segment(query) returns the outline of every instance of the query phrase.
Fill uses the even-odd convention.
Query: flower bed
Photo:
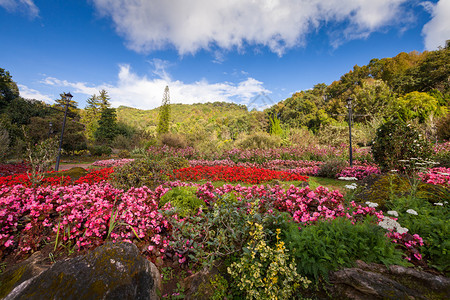
[[[450,188],[450,168],[436,167],[438,168],[434,168],[430,169],[427,173],[419,173],[419,176],[424,182],[436,185],[440,185],[445,187]]]
[[[262,182],[273,180],[294,181],[307,181],[307,177],[292,173],[283,171],[277,171],[258,168],[232,167],[226,166],[195,166],[197,167],[181,168],[183,169],[174,170],[174,178],[185,181],[198,181],[203,180],[214,181],[237,182],[243,182],[251,184],[258,184]]]
[[[93,166],[106,167],[112,167],[121,166],[123,165],[134,161],[134,159],[111,159],[107,160],[102,160],[96,161],[93,163],[92,164]]]
[[[16,164],[0,164],[0,177],[8,176],[16,174],[26,173],[29,169],[30,171],[30,165],[26,163],[20,163]]]

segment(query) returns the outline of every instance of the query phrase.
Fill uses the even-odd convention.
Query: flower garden
[[[417,266],[447,275],[450,271],[448,201],[450,197],[450,168],[438,167],[427,169],[403,179],[410,184],[408,192],[399,195],[391,188],[392,194],[382,203],[357,201],[355,196],[359,189],[333,190],[320,186],[313,190],[308,186],[309,176],[318,176],[330,157],[342,156],[344,150],[339,148],[309,149],[229,150],[215,157],[203,155],[192,148],[178,149],[163,147],[148,149],[146,158],[105,160],[96,162],[88,173],[75,180],[55,172],[48,173],[36,185],[27,165],[0,165],[0,257],[6,268],[12,257],[24,259],[45,247],[52,249],[52,257],[61,258],[90,250],[108,241],[126,241],[137,245],[142,254],[157,265],[166,281],[172,280],[167,270],[182,270],[188,275],[204,267],[217,266],[220,271],[220,285],[215,286],[218,297],[258,299],[289,299],[296,292],[315,288],[328,279],[328,272],[353,265],[356,259],[388,265]],[[358,150],[354,167],[344,167],[334,174],[334,178],[357,178],[351,181],[354,187],[359,186],[359,181],[382,173],[366,150]],[[126,178],[141,171],[152,180],[150,184],[117,185],[117,176],[123,172]],[[165,162],[160,168],[148,164],[148,169],[131,171],[138,161]],[[419,182],[427,186],[430,191],[424,197],[415,192]],[[174,298],[176,293],[169,292],[162,298]]]

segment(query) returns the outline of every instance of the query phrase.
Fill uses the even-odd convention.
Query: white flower
[[[418,214],[415,210],[411,209],[408,209],[406,212],[413,215],[418,215]]]
[[[434,205],[439,206],[443,206],[443,203],[437,202],[438,203],[434,203]]]
[[[409,231],[407,228],[401,227],[401,225],[396,221],[389,217],[385,216],[384,216],[382,221],[379,222],[378,225],[383,228],[387,230],[393,230],[395,229],[398,233],[402,234],[407,232]]]
[[[368,201],[364,203],[367,204],[368,207],[372,207],[375,208],[379,206],[378,203],[375,203]]]
[[[355,183],[351,183],[353,184],[343,186],[348,189],[352,189],[352,190],[357,188],[357,184]]]
[[[337,179],[341,180],[352,181],[356,181],[359,180],[355,177],[340,177]]]
[[[396,211],[387,211],[387,214],[397,217],[398,217],[398,212]]]
[[[401,227],[397,227],[397,232],[400,234],[407,233],[409,230],[407,228]]]

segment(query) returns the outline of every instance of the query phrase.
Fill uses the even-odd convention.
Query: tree
[[[100,118],[98,122],[98,127],[94,134],[96,141],[104,141],[111,142],[116,137],[117,133],[117,119],[116,110],[113,108],[106,108],[102,110]]]
[[[410,121],[416,119],[421,123],[425,123],[430,116],[437,115],[441,115],[440,107],[437,100],[432,96],[431,96],[426,93],[416,92],[416,91],[407,94],[403,97],[398,98],[398,102],[399,108],[398,112],[404,121]]]
[[[16,83],[13,81],[11,76],[9,72],[4,70],[5,69],[0,68],[0,112],[1,112],[10,104],[12,100],[18,97],[19,97],[19,90]]]
[[[388,116],[388,108],[391,104],[393,100],[393,96],[387,84],[382,80],[378,80],[369,78],[362,81],[361,86],[356,87],[354,91],[355,94],[354,101],[355,99],[353,108],[356,116],[355,119],[361,119],[369,121],[373,120],[375,118],[382,118]]]
[[[79,118],[79,114],[78,103],[77,101],[71,99],[68,103],[68,107],[67,116],[70,118]],[[64,112],[67,103],[67,99],[64,93],[62,93],[61,95],[60,93],[60,98],[55,100],[56,104],[53,104],[53,107],[58,109],[59,110]]]
[[[159,120],[157,128],[157,133],[160,134],[167,133],[169,130],[170,110],[170,101],[169,88],[170,87],[166,86],[164,91],[164,95],[162,100],[162,104],[160,108],[159,115]]]

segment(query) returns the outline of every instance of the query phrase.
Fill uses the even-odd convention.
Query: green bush
[[[190,214],[197,212],[200,207],[205,205],[204,201],[198,198],[196,194],[198,188],[194,187],[175,187],[162,196],[159,203],[159,206],[162,207],[169,202],[177,209],[177,212],[180,216],[185,217]]]
[[[344,168],[348,166],[348,162],[338,159],[331,159],[333,160],[326,161],[324,164],[320,165],[320,168],[318,172],[318,176],[322,177],[331,178],[336,178],[336,175],[340,173]]]
[[[170,133],[163,133],[165,134],[161,134],[159,138],[162,145],[166,145],[173,148],[186,148],[187,146],[186,138],[182,135]]]
[[[438,206],[427,199],[422,199],[418,197],[402,197],[391,201],[387,205],[388,209],[398,212],[398,221],[402,227],[407,227],[410,234],[418,234],[424,241],[424,245],[418,249],[424,255],[424,259],[427,260],[429,265],[449,275],[450,271],[450,220],[448,217],[450,213],[449,205],[441,198]],[[410,208],[417,212],[417,215],[405,212]]]
[[[440,119],[437,124],[437,135],[440,141],[446,141],[450,140],[450,113],[448,113],[448,114]]]
[[[385,234],[385,230],[374,224],[375,220],[371,218],[366,218],[363,222],[354,224],[349,220],[345,218],[337,218],[331,221],[325,221],[309,226],[298,229],[298,224],[289,222],[289,226],[285,228],[284,233],[287,246],[297,263],[297,269],[298,273],[317,280],[322,277],[328,280],[328,273],[343,267],[351,267],[356,260],[360,259],[366,262],[382,263],[386,265],[395,264],[405,265],[405,261],[402,257],[402,252],[396,249],[394,244],[389,241]]]
[[[106,155],[110,155],[112,154],[112,150],[109,146],[105,145],[95,145],[93,146],[88,148],[88,149],[92,156],[99,156]]]
[[[163,183],[169,179],[168,175],[170,172],[165,165],[159,162],[145,159],[137,159],[132,162],[119,167],[115,167],[110,180],[113,185],[122,189],[127,190],[133,187],[139,187],[146,186],[150,188],[154,188]]]
[[[430,143],[423,138],[421,136],[411,125],[406,123],[399,119],[395,119],[387,122],[380,126],[376,132],[376,136],[373,142],[372,149],[373,156],[375,161],[383,171],[387,171],[395,169],[400,170],[402,169],[402,164],[401,160],[408,160],[412,158],[418,158],[423,160],[430,159],[432,151]]]
[[[121,150],[118,154],[119,158],[129,158],[131,155],[129,151],[127,150]]]
[[[245,136],[241,139],[237,141],[238,148],[245,149],[267,149],[276,148],[280,147],[281,143],[281,138],[276,135],[271,135],[265,132],[256,132],[249,135]]]
[[[162,160],[162,161],[170,170],[174,170],[184,168],[189,167],[189,161],[186,159],[182,157],[167,157]]]

